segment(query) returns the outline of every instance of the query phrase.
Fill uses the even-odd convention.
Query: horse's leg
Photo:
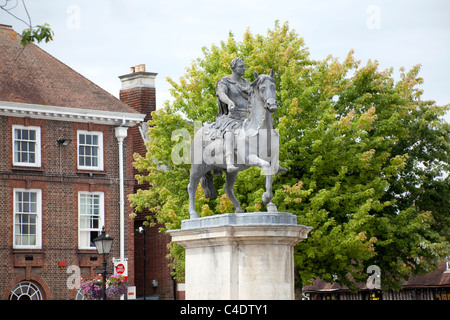
[[[190,181],[187,188],[189,196],[189,209],[190,219],[199,218],[195,208],[195,196],[198,184],[199,181],[201,176],[197,172],[199,167],[196,165],[192,165],[191,168],[190,177]]]
[[[232,203],[235,210],[235,213],[242,213],[243,211],[238,200],[237,199],[234,194],[233,187],[238,174],[238,172],[225,172],[226,174],[226,182],[225,189],[224,187],[225,192]]]
[[[263,203],[266,204],[267,210],[269,212],[277,212],[277,208],[275,204],[271,201],[273,197],[273,189],[272,191],[273,177],[272,172],[266,172],[269,173],[265,175],[265,181],[266,191],[263,193],[262,198]]]
[[[267,205],[267,210],[270,212],[277,212],[276,206],[271,201],[273,197],[273,192],[272,188],[274,171],[272,167],[271,163],[268,162],[260,158],[254,154],[250,154],[249,159],[250,163],[255,164],[260,167],[264,170],[265,178],[265,183],[266,191],[263,193],[262,198],[263,203]]]

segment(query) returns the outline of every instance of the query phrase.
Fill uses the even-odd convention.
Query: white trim
[[[143,114],[107,111],[88,109],[74,108],[55,106],[50,106],[34,104],[0,101],[0,116],[25,117],[51,120],[102,124],[119,126],[119,125],[131,127],[139,123],[143,122],[146,115]]]
[[[96,131],[77,130],[77,168],[80,170],[86,170],[103,171],[104,169],[104,159],[103,152],[104,154],[103,141],[103,132],[97,131]],[[79,140],[80,134],[90,135],[94,135],[98,136],[98,165],[96,166],[84,166],[86,165],[81,166],[79,161],[80,159],[79,150],[80,144]]]
[[[104,196],[104,192],[97,192],[79,191],[78,194],[78,248],[81,249],[95,249],[95,247],[89,247],[91,246],[86,247],[81,245],[81,221],[80,217],[81,213],[81,196],[84,195],[95,195],[99,196],[99,221],[97,230],[100,234],[101,230],[104,225],[105,217],[104,218],[105,209]]]
[[[42,189],[32,189],[14,188],[13,191],[13,249],[41,249],[42,245]],[[36,199],[37,204],[36,207],[36,245],[20,245],[16,244],[16,225],[15,221],[16,217],[16,214],[22,214],[17,212],[16,193],[18,192],[32,192],[37,194]]]
[[[37,126],[29,126],[17,125],[13,125],[12,128],[12,156],[13,166],[28,167],[41,167],[41,128]],[[34,163],[24,162],[16,162],[15,159],[15,140],[16,142],[15,135],[15,131],[16,129],[20,129],[33,130],[36,132],[35,155],[35,161]]]
[[[136,73],[126,74],[128,75],[119,76],[120,81],[121,79],[122,85],[120,91],[125,90],[136,88],[155,88],[155,79],[158,74],[157,73],[147,72],[134,72]]]
[[[119,153],[119,181],[120,185],[119,192],[120,217],[120,258],[124,260],[125,243],[124,220],[124,210],[125,212],[124,204],[125,206],[124,197],[124,172],[123,149],[123,141],[127,136],[127,132],[128,128],[124,127],[115,127],[115,135],[118,141]]]

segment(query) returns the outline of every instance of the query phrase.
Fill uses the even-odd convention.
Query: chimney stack
[[[119,77],[122,83],[122,86],[120,92],[120,100],[139,112],[146,115],[145,121],[151,120],[151,112],[156,110],[156,99],[155,80],[157,73],[147,72],[145,70],[145,64],[140,64],[135,66],[130,67],[130,73]]]

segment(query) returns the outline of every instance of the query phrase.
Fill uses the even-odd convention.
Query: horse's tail
[[[208,171],[207,173],[200,178],[200,182],[201,186],[204,191],[205,195],[206,198],[210,198],[211,199],[216,197],[216,190],[213,181],[213,175],[211,171]]]

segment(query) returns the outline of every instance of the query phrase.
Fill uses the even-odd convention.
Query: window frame
[[[37,126],[12,125],[12,160],[13,166],[26,167],[41,167],[41,145],[42,147],[41,139],[41,127]],[[25,130],[23,129],[30,130],[35,130],[35,159],[34,163],[16,161],[16,138],[15,131],[18,130]],[[23,141],[29,141],[28,144],[33,140],[20,140]]]
[[[9,296],[9,300],[22,300],[19,298],[26,297],[31,298],[28,300],[43,300],[43,295],[40,289],[35,283],[28,281],[21,281],[14,286],[10,292]]]
[[[34,189],[14,188],[13,191],[13,249],[42,249],[42,189]],[[35,221],[36,229],[35,234],[36,240],[34,245],[29,245],[17,244],[16,237],[18,236],[16,226],[16,214],[36,214],[36,223]],[[29,212],[27,213],[22,212],[18,212],[17,207],[17,192],[22,192],[36,193],[36,213]]]
[[[105,215],[105,209],[104,192],[97,192],[79,191],[78,194],[78,249],[95,249],[95,246],[87,246],[83,245],[82,240],[82,232],[90,232],[97,231],[99,236],[104,225],[105,218],[104,213]],[[81,206],[81,197],[86,195],[93,196],[99,196],[99,215],[98,228],[81,228],[81,213],[82,209]]]
[[[82,170],[102,171],[104,170],[103,143],[103,132],[99,131],[95,131],[77,130],[77,169]],[[80,146],[80,135],[89,135],[94,136],[94,135],[98,137],[97,158],[98,164],[97,162],[97,166],[92,166],[80,165],[80,147],[83,146],[93,146],[95,145],[81,144]],[[85,156],[87,155],[82,155]]]

